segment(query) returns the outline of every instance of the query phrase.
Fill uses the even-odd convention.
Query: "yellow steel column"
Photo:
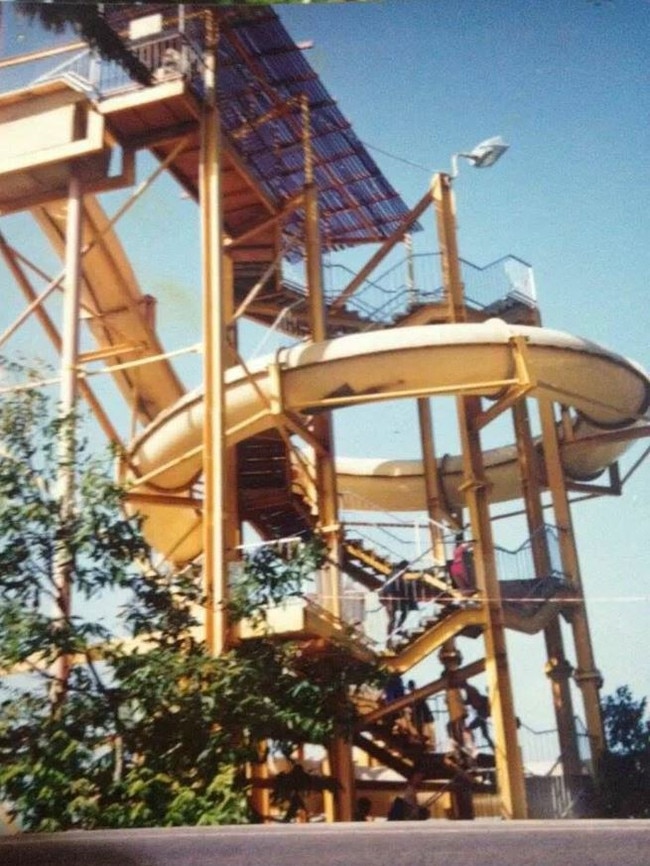
[[[337,736],[328,746],[329,763],[332,777],[338,782],[339,787],[334,797],[334,812],[333,819],[337,821],[352,821],[354,816],[355,792],[355,770],[352,755],[352,745],[349,740],[341,736]]]
[[[55,617],[62,627],[71,614],[71,590],[73,578],[74,560],[70,545],[69,532],[75,509],[76,459],[76,411],[78,391],[79,322],[81,275],[81,252],[82,192],[80,179],[74,173],[70,179],[67,204],[64,293],[61,350],[61,373],[59,417],[62,423],[58,435],[58,467],[57,474],[59,509],[58,516],[60,535],[55,551],[54,574],[55,596]],[[53,706],[59,704],[65,697],[71,663],[67,655],[60,655],[54,666],[50,695]]]
[[[487,484],[485,480],[479,429],[481,399],[474,396],[459,396],[456,401],[463,460],[465,504],[469,512],[474,545],[474,554],[477,585],[485,606],[485,665],[495,733],[497,778],[504,815],[509,818],[525,818],[527,813],[523,771],[517,738],[516,721],[507,655],[503,612],[497,575],[490,517]],[[443,282],[449,306],[450,319],[454,322],[465,322],[466,314],[457,243],[454,199],[449,175],[440,173],[434,177],[432,189],[440,249]]]
[[[437,173],[433,178],[432,193],[435,209],[437,233],[440,247],[442,276],[443,285],[449,309],[449,317],[452,322],[461,322],[466,320],[466,314],[464,298],[464,290],[461,277],[459,256],[458,252],[454,201],[451,177],[444,173]]]
[[[225,486],[223,493],[224,518],[223,523],[223,541],[224,545],[223,560],[227,584],[231,564],[239,560],[242,540],[238,504],[238,479],[237,446],[224,447],[224,470]],[[224,254],[221,261],[222,273],[222,289],[221,294],[223,306],[224,338],[224,349],[223,360],[224,370],[235,363],[237,358],[237,325],[234,319],[234,262],[230,255]],[[224,628],[229,627],[225,621]]]
[[[326,823],[334,823],[337,817],[336,802],[336,797],[333,791],[327,790],[323,790],[323,809]],[[335,770],[332,764],[332,760],[329,748],[326,755],[323,760],[321,770],[323,776],[329,776],[336,779]]]
[[[226,646],[226,611],[223,603],[227,590],[227,571],[225,553],[225,517],[227,509],[225,500],[226,458],[224,420],[224,375],[226,363],[226,324],[222,293],[222,213],[220,163],[220,123],[216,103],[217,27],[214,13],[206,14],[205,96],[200,117],[200,161],[199,196],[201,227],[203,310],[204,382],[205,389],[203,442],[204,456],[204,512],[203,516],[204,570],[204,586],[206,598],[205,640],[214,654],[220,654]]]
[[[432,548],[436,562],[444,563],[446,558],[442,531],[440,524],[442,516],[440,479],[438,473],[433,434],[433,427],[429,399],[421,398],[417,401],[423,461],[426,498]],[[465,707],[460,689],[461,682],[453,674],[462,664],[462,657],[456,645],[456,641],[452,638],[444,643],[438,656],[444,668],[446,679],[446,699],[450,722],[457,723],[465,714]]]
[[[258,761],[249,764],[249,775],[251,782],[251,788],[249,798],[251,807],[263,822],[269,820],[271,803],[270,775],[267,743],[261,740],[258,747]]]
[[[540,468],[531,433],[528,406],[523,398],[513,406],[513,415],[523,496],[534,558],[535,576],[541,578],[550,575],[551,566],[542,505]],[[550,681],[564,775],[569,780],[581,774],[570,685],[571,667],[566,658],[560,622],[557,615],[544,630],[547,659],[546,673]]]
[[[462,655],[458,649],[454,638],[444,642],[439,652],[438,657],[443,667],[445,682],[445,692],[451,730],[456,730],[456,725],[464,716],[466,711],[460,687],[463,681],[457,673],[462,663]]]
[[[443,515],[441,504],[441,489],[436,457],[430,399],[420,397],[417,402],[425,485],[427,512],[429,519],[429,525],[432,548],[436,563],[445,563],[445,556],[443,534],[441,526]]]
[[[484,476],[482,450],[476,422],[481,415],[481,400],[476,397],[457,397],[457,404],[461,436],[464,473],[464,490],[474,542],[474,561],[477,585],[485,606],[485,666],[495,734],[497,777],[504,815],[509,818],[525,818],[527,814],[526,797],[521,759],[517,736],[516,720],[507,653],[503,610],[497,573],[489,510],[488,488]]]
[[[340,617],[340,533],[331,413],[323,412],[314,417],[313,433],[323,447],[323,453],[315,455],[318,505],[321,531],[328,553],[328,561],[324,570],[323,591],[323,606],[336,617]],[[326,340],[326,310],[323,286],[318,193],[313,174],[313,157],[311,145],[310,116],[308,103],[305,97],[302,102],[303,139],[305,164],[305,178],[304,197],[305,219],[306,261],[311,339],[316,342]]]
[[[573,604],[570,622],[574,638],[577,663],[574,679],[581,689],[593,766],[596,767],[604,749],[604,736],[599,691],[602,684],[601,673],[596,669],[590,634],[566,484],[562,466],[553,403],[550,398],[540,397],[538,401],[542,431],[545,465],[548,484],[551,494],[555,520],[558,529],[563,570],[569,577],[575,600]]]

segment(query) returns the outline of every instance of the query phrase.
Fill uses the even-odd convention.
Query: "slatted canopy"
[[[180,32],[199,53],[205,46],[207,9],[215,14],[218,26],[218,97],[223,131],[266,195],[279,206],[302,190],[305,179],[305,166],[300,98],[305,96],[309,104],[314,166],[314,180],[319,192],[322,243],[326,248],[335,249],[370,242],[379,242],[391,235],[409,210],[377,166],[318,77],[271,7],[211,7],[204,4],[127,4],[107,7],[106,15],[111,26],[125,34],[132,19],[160,12],[165,31]],[[301,236],[303,213],[298,210],[284,227],[290,235]]]

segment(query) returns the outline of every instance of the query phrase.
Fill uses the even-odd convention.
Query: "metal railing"
[[[201,49],[180,32],[168,31],[158,35],[130,43],[129,48],[135,56],[152,74],[152,83],[156,84],[176,78],[185,78],[193,90],[200,96],[203,88],[203,58]],[[134,81],[126,70],[115,62],[101,59],[96,52],[89,48],[81,51],[35,79],[33,83],[62,78],[84,83],[100,99],[128,90],[142,88],[141,84]]]
[[[567,579],[562,569],[560,550],[559,533],[557,527],[548,524],[543,526],[532,536],[528,538],[516,549],[510,549],[496,545],[495,550],[499,579],[505,581],[513,580],[524,581],[534,580],[538,577],[550,577],[562,580]],[[549,573],[544,575],[536,575],[534,557],[533,553],[535,544],[544,544],[549,564]]]
[[[403,248],[396,248],[387,256],[385,269],[376,277],[366,279],[346,301],[345,308],[358,314],[369,328],[392,324],[422,305],[440,303],[446,298],[441,282],[438,252],[429,252],[404,254]],[[481,267],[465,259],[460,259],[467,307],[497,313],[510,299],[536,308],[537,303],[533,269],[528,263],[514,255],[507,255]],[[130,52],[152,73],[152,84],[183,78],[198,97],[202,98],[204,85],[204,59],[200,40],[190,40],[185,32],[165,31],[129,43]],[[67,79],[99,100],[118,93],[142,87],[118,63],[101,59],[93,50],[86,48],[38,77],[33,83],[60,78]],[[339,262],[324,261],[326,300],[331,303],[355,275],[354,270]],[[307,294],[296,280],[291,286],[297,294]]]
[[[426,252],[403,256],[374,279],[366,279],[346,303],[346,308],[357,313],[371,323],[384,324],[394,322],[420,306],[445,301],[445,294],[439,273],[439,253]],[[506,255],[485,266],[478,266],[465,259],[460,259],[463,275],[466,305],[472,309],[498,312],[499,305],[511,299],[535,309],[537,305],[533,268],[526,262],[515,255]],[[326,286],[325,295],[330,302],[337,297],[354,276],[354,271],[341,263],[325,263]]]

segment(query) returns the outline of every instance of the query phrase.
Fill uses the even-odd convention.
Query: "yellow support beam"
[[[541,396],[538,401],[548,486],[550,491],[556,526],[559,532],[560,549],[563,571],[568,575],[575,598],[575,602],[570,620],[574,640],[577,662],[574,678],[581,690],[593,765],[597,766],[605,746],[599,691],[602,684],[602,676],[596,667],[585,605],[578,557],[574,534],[566,481],[563,471],[553,403],[549,397]]]

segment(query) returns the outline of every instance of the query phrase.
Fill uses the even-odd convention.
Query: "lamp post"
[[[504,815],[510,818],[525,818],[527,813],[522,763],[518,745],[515,713],[506,648],[504,617],[497,574],[490,516],[489,491],[485,476],[478,420],[481,414],[481,397],[473,395],[459,395],[456,399],[459,430],[462,452],[464,481],[462,485],[474,543],[476,582],[483,600],[485,615],[485,667],[491,701],[496,743],[495,756],[497,777]],[[464,158],[477,168],[486,168],[494,164],[509,147],[499,136],[481,142],[472,151],[454,154],[452,158],[452,174],[440,172],[433,177],[432,190],[441,259],[443,285],[448,303],[448,321],[455,323],[465,322],[467,318],[458,251],[452,182],[458,171],[458,158]]]
[[[466,321],[463,285],[461,280],[456,231],[455,208],[451,183],[458,173],[458,158],[466,159],[476,168],[487,168],[495,164],[509,147],[499,135],[482,141],[469,152],[460,152],[453,154],[451,159],[452,169],[451,174],[439,172],[434,176],[432,184],[432,197],[435,205],[437,230],[440,249],[443,284],[449,307],[449,321],[454,322]]]

